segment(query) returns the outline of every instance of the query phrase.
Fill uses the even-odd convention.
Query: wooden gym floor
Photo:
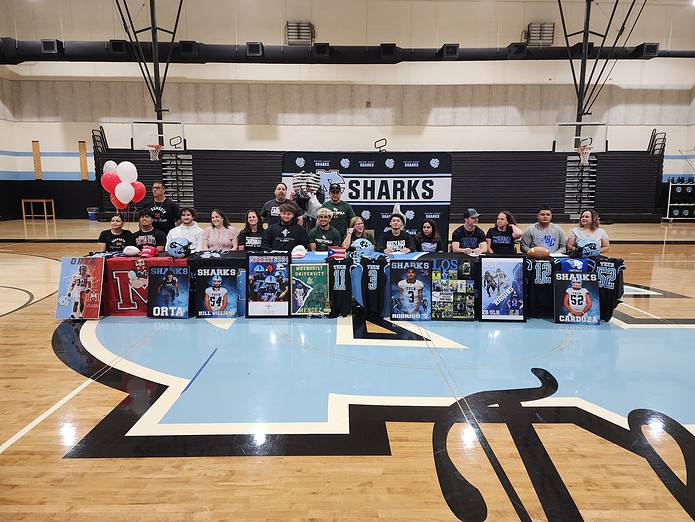
[[[518,419],[497,418],[491,407],[477,424],[454,417],[443,444],[432,433],[445,423],[447,409],[383,408],[351,410],[351,414],[386,419],[388,452],[316,450],[326,440],[306,435],[307,452],[279,444],[266,452],[229,449],[220,456],[145,458],[151,439],[138,449],[142,457],[64,458],[87,449],[80,442],[118,406],[138,398],[142,390],[121,391],[105,384],[99,377],[89,381],[60,361],[52,347],[59,322],[53,319],[60,256],[83,255],[92,245],[66,241],[96,236],[106,223],[58,222],[57,232],[42,239],[38,224],[26,241],[12,242],[22,230],[21,222],[0,223],[0,467],[0,520],[9,520],[321,520],[457,520],[456,505],[477,520],[484,516],[460,476],[477,488],[483,498],[488,520],[546,519],[625,520],[689,520],[695,512],[694,468],[686,471],[686,461],[695,462],[695,440],[657,417],[640,431],[654,452],[630,449],[638,438],[627,439],[623,421],[586,423],[587,416],[552,408],[551,401],[534,413],[532,436],[519,430]],[[663,375],[665,393],[679,389],[675,402],[692,404],[695,399],[693,372],[663,339],[692,339],[695,322],[695,258],[695,225],[613,225],[610,238],[643,241],[686,241],[681,244],[613,244],[610,255],[626,259],[626,281],[655,299],[631,293],[617,309],[619,322],[656,338],[652,351],[674,368]],[[614,365],[648,372],[625,345]],[[377,422],[364,431],[363,443],[381,444]],[[200,455],[194,440],[179,454]],[[576,505],[576,511],[558,511],[558,506]],[[692,429],[692,419],[675,419]],[[606,361],[596,358],[596,373]],[[447,454],[457,471],[447,468]],[[32,242],[57,238],[62,242]]]

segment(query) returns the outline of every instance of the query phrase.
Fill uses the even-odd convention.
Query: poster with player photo
[[[566,324],[598,325],[600,321],[600,304],[598,275],[594,273],[580,272],[555,272],[553,276],[553,282],[555,310],[555,323]]]
[[[196,282],[195,289],[195,316],[201,318],[233,318],[238,316],[238,279],[241,271],[236,267],[203,267],[194,269],[193,273]]]
[[[520,321],[525,321],[524,298],[524,277],[523,258],[502,258],[485,256],[481,258],[481,320]]]
[[[61,263],[61,271],[59,287],[57,294],[56,319],[60,320],[69,319],[98,319],[101,305],[105,259],[101,257],[96,258],[86,257],[63,257]]]
[[[255,254],[249,253],[247,259],[247,287],[246,291],[247,301],[246,317],[268,317],[289,316],[290,310],[290,292],[289,269],[290,259],[288,254]]]
[[[432,320],[475,320],[476,300],[475,268],[474,261],[460,257],[448,256],[432,259],[432,283],[431,294],[432,308],[431,312]]]
[[[329,315],[331,310],[328,291],[328,266],[326,263],[316,264],[309,264],[297,263],[290,265],[291,281],[291,314],[299,316],[322,315]]]
[[[405,261],[391,260],[390,269],[390,275],[391,287],[390,291],[391,301],[391,319],[400,320],[431,320],[431,261],[413,260]]]
[[[147,317],[167,319],[183,319],[188,318],[189,302],[189,268],[177,266],[156,266],[149,268],[149,291],[147,307]]]

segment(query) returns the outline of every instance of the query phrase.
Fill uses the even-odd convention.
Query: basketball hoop
[[[590,162],[590,155],[593,149],[592,145],[582,145],[575,148],[575,149],[579,156],[580,161],[579,162],[580,166],[588,166]]]
[[[150,161],[158,161],[159,159],[159,155],[162,148],[163,148],[162,145],[156,144],[148,144],[147,147],[149,151],[150,155]]]

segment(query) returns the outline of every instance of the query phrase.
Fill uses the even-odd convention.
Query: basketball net
[[[588,166],[590,162],[590,155],[593,149],[592,145],[580,145],[580,146],[575,148],[575,149],[579,156],[580,161],[579,162],[580,166]]]
[[[147,147],[149,151],[150,155],[150,161],[158,161],[159,159],[159,155],[162,148],[162,145],[156,144],[148,144]]]

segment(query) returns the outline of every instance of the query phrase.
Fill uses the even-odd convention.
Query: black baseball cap
[[[342,191],[340,184],[336,183],[332,183],[329,188],[329,192],[338,191]]]
[[[473,208],[469,208],[464,211],[463,216],[464,220],[466,218],[477,218],[481,215]]]

